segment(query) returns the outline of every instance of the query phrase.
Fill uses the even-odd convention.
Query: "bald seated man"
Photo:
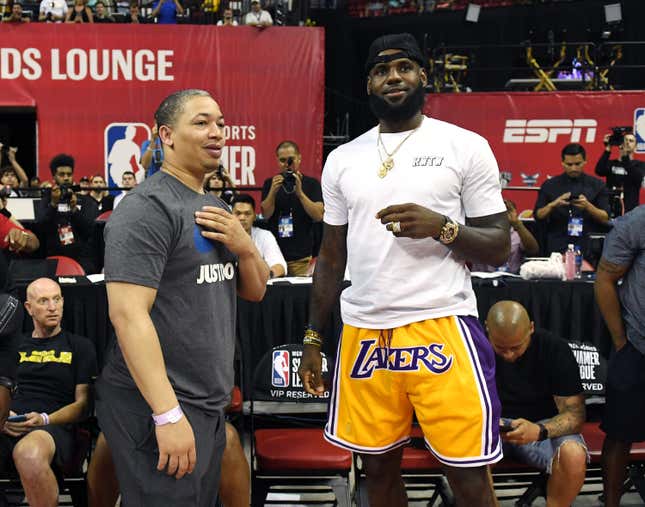
[[[16,380],[19,387],[11,403],[10,416],[3,426],[0,436],[0,469],[8,464],[12,457],[30,505],[47,507],[58,505],[58,484],[53,470],[68,462],[72,458],[75,445],[73,424],[87,417],[90,396],[89,385],[97,370],[95,349],[89,339],[62,330],[61,325],[63,314],[63,298],[59,284],[49,278],[40,278],[28,285],[25,309],[32,318],[34,329],[31,335],[23,337],[15,359],[18,364]]]
[[[578,365],[570,348],[566,341],[534,326],[523,306],[513,301],[500,301],[491,307],[486,320],[487,333],[496,355],[496,383],[502,406],[501,432],[505,457],[528,464],[549,473],[546,507],[570,507],[583,485],[588,457],[587,449],[580,432],[585,419],[585,406]]]

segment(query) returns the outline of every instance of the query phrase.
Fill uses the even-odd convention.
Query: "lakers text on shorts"
[[[340,339],[328,421],[325,428],[325,437],[332,443],[359,453],[383,453],[407,443],[410,439],[412,418],[415,411],[429,448],[441,462],[451,466],[478,466],[500,461],[502,454],[499,432],[500,405],[495,385],[494,370],[494,353],[476,317],[443,317],[410,324],[391,330],[371,330],[345,325]]]

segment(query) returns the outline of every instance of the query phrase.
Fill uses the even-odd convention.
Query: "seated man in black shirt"
[[[63,299],[59,285],[51,279],[41,278],[28,285],[25,306],[33,321],[34,330],[31,336],[24,337],[18,348],[17,390],[11,404],[10,417],[3,427],[0,437],[0,466],[7,465],[11,454],[30,505],[58,505],[58,484],[51,465],[61,466],[71,458],[74,450],[74,434],[72,425],[86,417],[89,401],[89,382],[96,373],[96,357],[93,344],[87,339],[61,330]],[[11,421],[11,415],[23,419]]]
[[[74,158],[65,154],[59,154],[50,161],[50,168],[55,184],[48,196],[44,195],[37,210],[36,219],[41,228],[45,245],[45,256],[63,255],[72,258],[81,264],[86,274],[95,273],[97,269],[97,261],[93,244],[94,221],[79,209],[86,197],[80,196],[72,189],[73,182]]]
[[[550,475],[547,485],[547,507],[570,506],[583,485],[586,471],[587,451],[583,438],[579,433],[585,420],[585,406],[578,365],[567,342],[543,330],[535,330],[524,307],[514,301],[500,301],[491,307],[486,320],[488,335],[496,355],[496,384],[502,407],[502,428],[503,450],[506,457],[520,461],[545,471]]]
[[[618,216],[628,212],[639,205],[639,195],[642,182],[645,175],[645,163],[641,161],[632,159],[636,146],[636,139],[634,133],[625,133],[622,142],[619,146],[619,159],[610,159],[612,146],[609,141],[611,134],[607,134],[604,139],[605,150],[596,165],[595,170],[596,175],[606,177],[607,187],[614,192],[623,193],[624,210],[614,210],[612,205],[613,216]]]
[[[263,217],[267,220],[269,228],[276,238],[279,246],[287,262],[288,276],[306,276],[313,251],[313,224],[323,220],[323,207],[321,186],[319,181],[300,172],[301,156],[298,146],[293,141],[283,141],[277,147],[276,154],[280,172],[271,178],[267,178],[263,185],[261,206]]]
[[[11,394],[15,386],[15,380],[17,365],[17,349],[20,338],[20,331],[22,324],[23,314],[22,309],[17,299],[5,293],[0,293],[0,427],[4,426],[6,419],[8,415],[11,402]]]
[[[586,153],[582,145],[574,142],[565,146],[562,151],[562,165],[565,173],[545,181],[539,192],[534,211],[534,218],[545,227],[547,244],[543,246],[547,255],[553,252],[565,252],[569,243],[579,247],[584,255],[586,251],[588,233],[602,231],[609,218],[609,206],[607,189],[602,181],[583,172],[586,161]]]

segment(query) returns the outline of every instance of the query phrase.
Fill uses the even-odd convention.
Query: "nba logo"
[[[634,127],[633,131],[636,139],[636,146],[635,153],[645,153],[645,108],[637,108],[634,112]]]
[[[144,180],[146,170],[140,165],[141,153],[141,144],[150,137],[151,131],[145,123],[111,123],[104,130],[104,155],[105,179],[109,187],[122,186],[122,177],[124,172],[129,171],[133,172],[138,183]]]
[[[273,351],[272,378],[272,386],[280,388],[285,388],[289,386],[289,352],[284,350]]]

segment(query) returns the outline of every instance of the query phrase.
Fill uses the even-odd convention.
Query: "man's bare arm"
[[[554,399],[559,412],[558,414],[544,423],[548,431],[549,438],[551,438],[573,434],[580,432],[586,419],[586,412],[583,393],[578,395],[570,396],[566,397],[554,396]]]
[[[609,331],[614,345],[617,350],[623,347],[626,343],[626,335],[621,311],[621,307],[618,295],[617,283],[628,271],[630,266],[620,266],[612,263],[601,257],[597,270],[594,286],[595,299]]]
[[[56,411],[49,414],[49,420],[50,424],[68,424],[78,422],[82,420],[88,415],[89,397],[89,384],[80,384],[75,386],[75,400],[74,402],[63,407]]]

